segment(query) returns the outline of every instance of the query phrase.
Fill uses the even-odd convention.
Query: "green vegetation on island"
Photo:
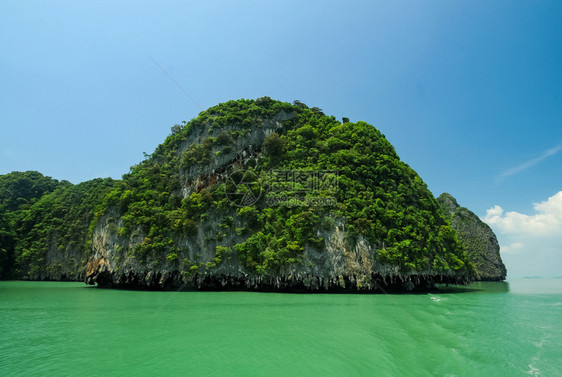
[[[15,172],[0,176],[0,279],[21,276],[13,272],[16,255],[16,247],[18,238],[17,231],[22,212],[30,208],[45,195],[60,187],[66,187],[71,184],[66,181],[60,182],[35,171],[30,171],[26,172]]]
[[[88,255],[88,234],[96,206],[101,206],[103,198],[114,181],[110,179],[98,179],[74,185],[66,181],[60,182],[37,172],[16,172],[0,176],[0,209],[5,206],[0,213],[0,278],[61,279],[84,279],[84,268]]]
[[[425,288],[439,282],[464,284],[475,275],[474,267],[456,232],[442,215],[438,203],[417,173],[399,159],[393,147],[377,129],[364,122],[341,122],[297,101],[292,104],[264,99],[230,101],[201,112],[197,118],[173,127],[169,137],[119,181],[97,179],[77,185],[61,183],[40,198],[24,200],[14,209],[14,193],[2,193],[0,204],[10,203],[8,226],[1,225],[2,250],[13,249],[12,274],[33,279],[58,278],[76,279],[86,277],[88,282],[106,286],[161,288],[183,285],[214,288],[242,287],[263,289],[376,289],[377,285]],[[241,204],[232,198],[254,198]],[[244,184],[234,184],[233,178],[242,180]],[[0,216],[0,225],[7,221]]]

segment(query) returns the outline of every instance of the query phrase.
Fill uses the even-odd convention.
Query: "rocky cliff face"
[[[468,255],[471,261],[475,266],[477,272],[476,277],[477,280],[497,281],[505,280],[506,276],[506,268],[502,261],[500,253],[500,248],[496,236],[490,227],[479,219],[475,214],[466,208],[459,206],[455,198],[448,193],[444,193],[437,199],[443,213],[449,220],[452,226],[457,232],[461,241],[468,250]]]
[[[219,222],[216,217],[200,224],[197,235],[175,239],[184,251],[180,259],[162,261],[156,258],[141,261],[127,256],[122,250],[131,250],[143,241],[141,236],[134,239],[122,239],[105,222],[109,217],[100,222],[94,233],[94,254],[86,267],[86,283],[103,287],[142,289],[175,289],[184,288],[207,289],[232,289],[306,291],[376,291],[384,289],[412,290],[433,288],[437,283],[464,284],[470,282],[471,276],[467,274],[456,274],[452,271],[440,275],[430,270],[403,273],[398,266],[382,264],[377,259],[377,248],[363,237],[351,241],[345,231],[344,220],[339,220],[332,229],[318,231],[318,236],[326,240],[324,248],[305,247],[301,262],[281,267],[276,274],[258,274],[247,269],[238,256],[231,251],[219,256],[220,261],[217,265],[217,241],[205,236],[219,233]],[[244,241],[245,237],[230,234],[220,242],[231,245]]]

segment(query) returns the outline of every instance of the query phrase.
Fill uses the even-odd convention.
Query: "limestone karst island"
[[[291,104],[266,98],[230,101],[201,112],[197,118],[174,127],[164,142],[120,179],[96,179],[75,185],[46,177],[36,172],[16,172],[0,176],[0,279],[10,279],[82,281],[102,287],[145,289],[236,289],[306,291],[313,292],[333,291],[424,290],[439,284],[465,284],[474,280],[505,280],[506,274],[494,232],[468,209],[459,206],[453,197],[446,193],[436,199],[419,175],[402,160],[382,133],[365,122],[340,121],[298,101]]]

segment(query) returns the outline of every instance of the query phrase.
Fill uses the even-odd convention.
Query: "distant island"
[[[474,264],[476,272],[476,279],[487,281],[500,281],[505,280],[507,272],[500,255],[500,248],[496,236],[490,227],[471,211],[459,205],[454,197],[447,193],[443,193],[437,199],[445,218],[450,221],[452,226],[456,230],[462,244],[466,247],[470,261]]]
[[[505,280],[506,272],[493,231],[470,211],[459,206],[453,197],[445,193],[437,200],[417,173],[399,158],[394,148],[380,131],[365,122],[340,121],[298,101],[291,104],[266,98],[231,101],[203,110],[196,119],[175,126],[164,142],[120,179],[96,179],[75,185],[46,177],[37,172],[16,172],[0,176],[0,279],[12,279],[84,281],[97,286],[142,289],[236,289],[318,291],[375,291],[388,289],[425,290],[440,283],[465,284],[474,280]]]

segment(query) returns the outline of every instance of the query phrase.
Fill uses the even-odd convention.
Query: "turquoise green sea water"
[[[97,289],[78,283],[39,282],[0,282],[0,376],[152,376],[156,375],[219,376],[523,376],[531,375],[562,376],[562,280],[523,279],[506,283],[476,283],[469,287],[429,294],[358,295],[354,294],[286,294],[243,292],[147,292]]]

